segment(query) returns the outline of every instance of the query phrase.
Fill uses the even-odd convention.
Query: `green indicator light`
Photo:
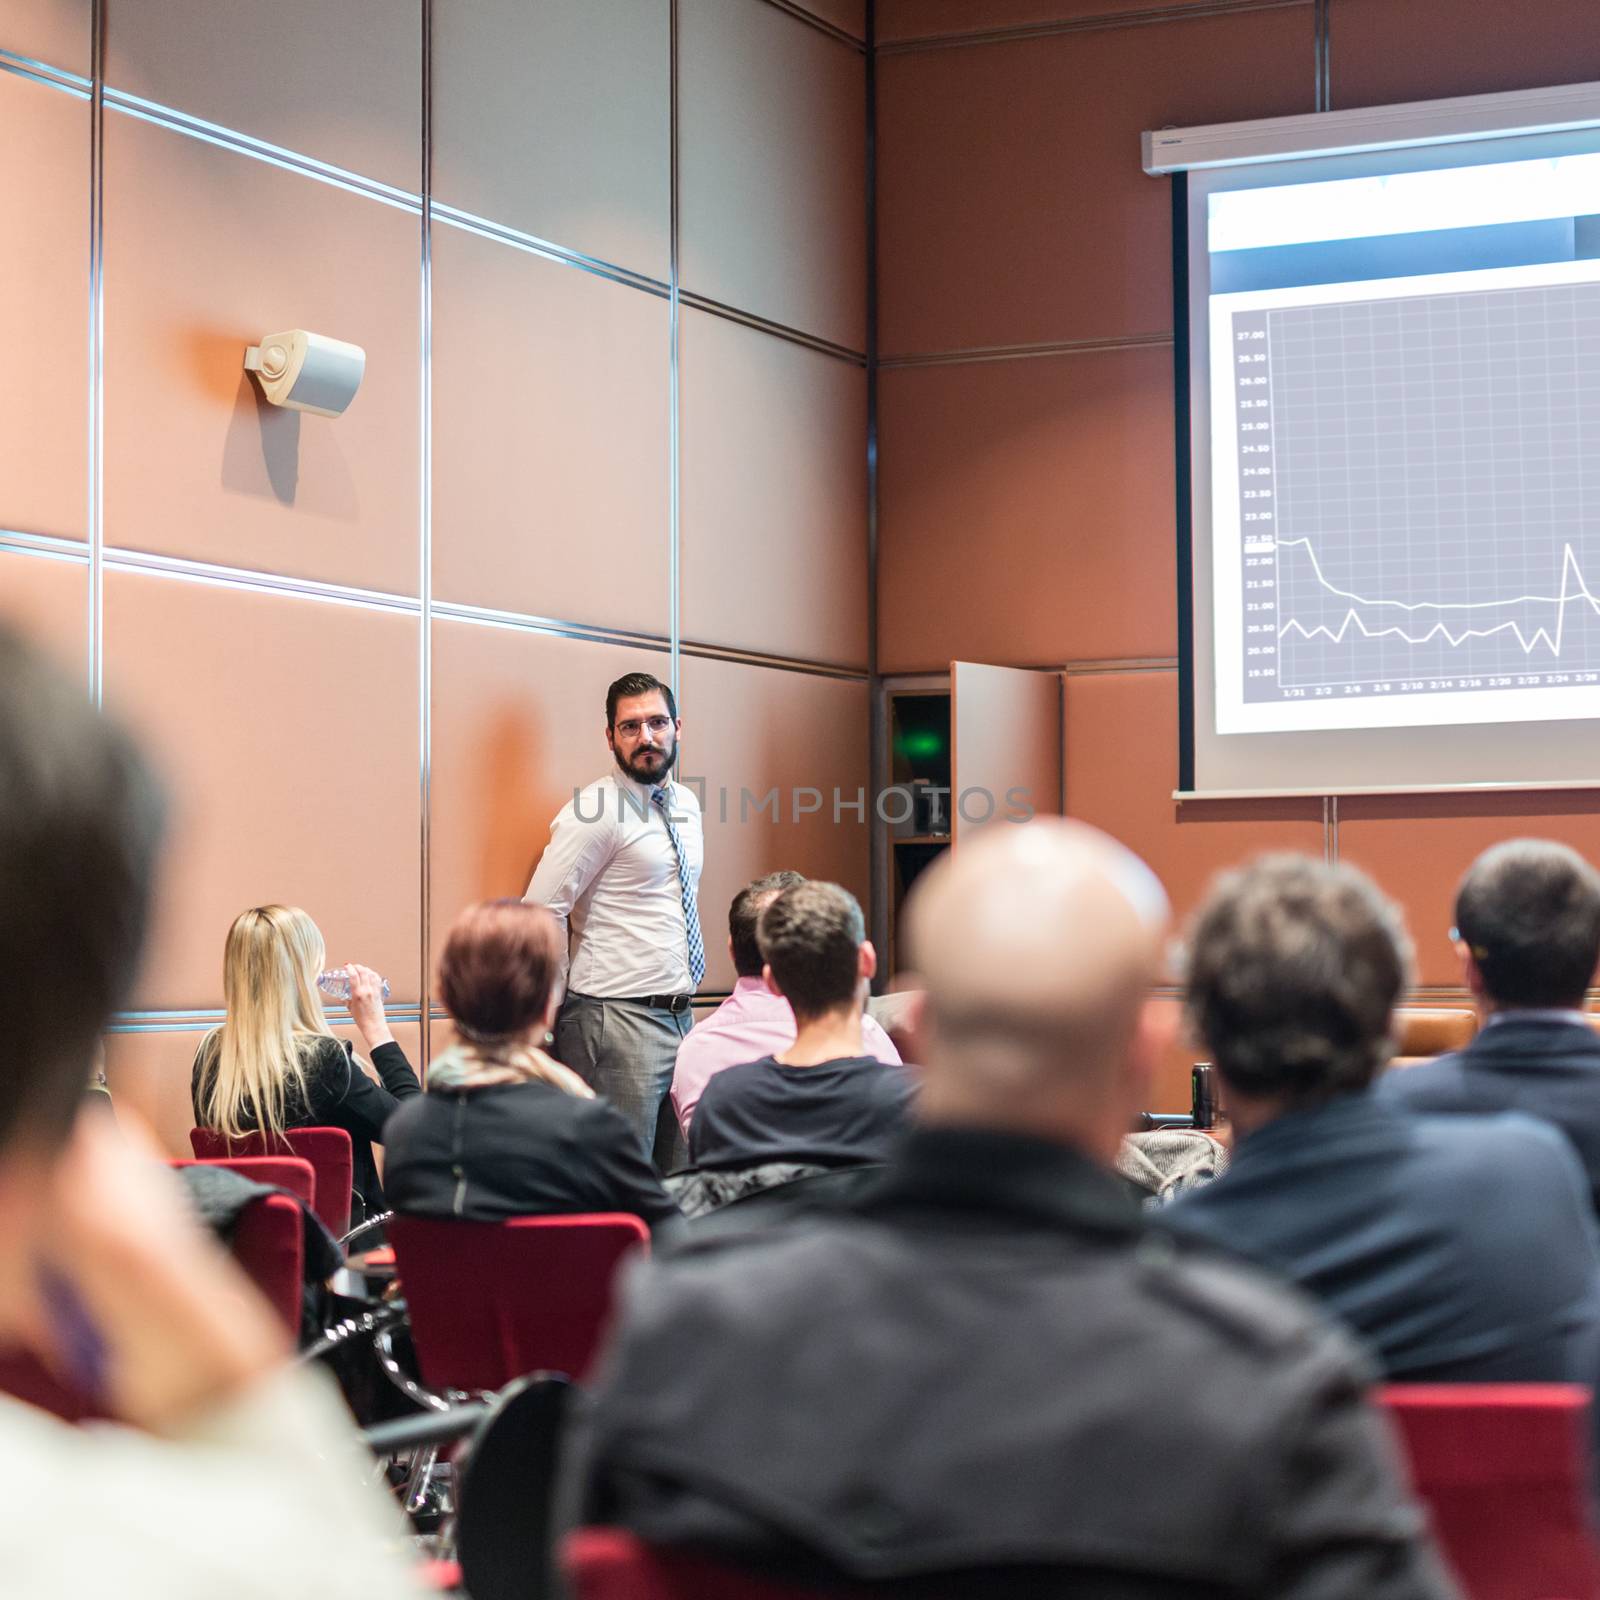
[[[930,730],[921,730],[907,733],[904,738],[903,747],[906,754],[913,757],[929,757],[941,754],[945,743],[938,733]]]

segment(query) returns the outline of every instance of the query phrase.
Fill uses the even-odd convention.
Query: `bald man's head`
[[[1143,1091],[1138,1075],[1148,991],[1158,974],[1168,919],[1166,896],[1145,863],[1095,829],[1066,821],[1038,820],[1024,825],[995,827],[941,860],[919,881],[908,903],[907,925],[912,961],[925,996],[919,1043],[927,1072],[925,1112],[935,1120],[989,1123],[1048,1134],[1080,1133],[1101,1148],[1121,1134]]]

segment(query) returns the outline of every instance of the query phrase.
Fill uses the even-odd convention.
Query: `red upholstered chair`
[[[292,1333],[298,1334],[301,1323],[304,1265],[304,1226],[299,1205],[286,1195],[268,1195],[249,1204],[238,1218],[231,1241],[232,1254]]]
[[[701,1556],[649,1546],[628,1531],[612,1528],[584,1528],[570,1534],[561,1547],[561,1565],[568,1578],[574,1600],[821,1600],[824,1594],[836,1600],[866,1591],[835,1588],[819,1591],[752,1576],[740,1570],[723,1567]]]
[[[1471,1600],[1530,1600],[1530,1596],[1575,1600],[1600,1594],[1600,1567],[1590,1513],[1590,1396],[1585,1387],[1562,1385],[1394,1385],[1381,1391],[1410,1461],[1416,1492],[1429,1510],[1437,1540]]]
[[[635,1215],[617,1214],[520,1218],[497,1224],[394,1215],[387,1228],[411,1319],[412,1334],[423,1377],[435,1388],[471,1392],[491,1391],[533,1371],[556,1371],[581,1380],[597,1350],[610,1311],[616,1270],[630,1251],[648,1248],[648,1229]]]
[[[309,1162],[299,1157],[287,1156],[242,1157],[210,1158],[203,1160],[170,1160],[169,1165],[175,1169],[196,1166],[219,1166],[257,1183],[283,1189],[304,1203],[307,1208],[315,1211],[315,1172]]]
[[[312,1127],[287,1130],[283,1142],[270,1150],[263,1135],[256,1132],[232,1141],[222,1134],[207,1129],[191,1128],[190,1143],[195,1158],[204,1160],[291,1155],[308,1161],[316,1174],[314,1210],[336,1240],[350,1231],[353,1150],[349,1133],[341,1128]]]

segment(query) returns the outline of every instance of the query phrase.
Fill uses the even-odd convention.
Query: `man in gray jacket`
[[[916,1130],[879,1190],[848,1213],[763,1236],[719,1234],[638,1272],[576,1457],[584,1520],[624,1525],[654,1543],[693,1546],[768,1572],[991,1600],[1082,1592],[1103,1600],[1252,1597],[1434,1600],[1454,1593],[1401,1486],[1387,1429],[1367,1397],[1367,1365],[1307,1304],[1252,1274],[1152,1236],[1110,1166],[1162,1050],[1160,1014],[1147,1004],[1166,930],[1166,899],[1141,861],[1079,824],[1038,822],[992,831],[935,866],[914,891],[908,929],[925,994],[916,1032],[926,1072]]]

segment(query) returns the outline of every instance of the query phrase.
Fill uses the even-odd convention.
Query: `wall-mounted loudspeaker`
[[[330,417],[341,415],[355,396],[364,374],[365,352],[359,346],[300,329],[264,336],[259,344],[246,349],[244,369],[255,373],[265,398],[272,404]]]

